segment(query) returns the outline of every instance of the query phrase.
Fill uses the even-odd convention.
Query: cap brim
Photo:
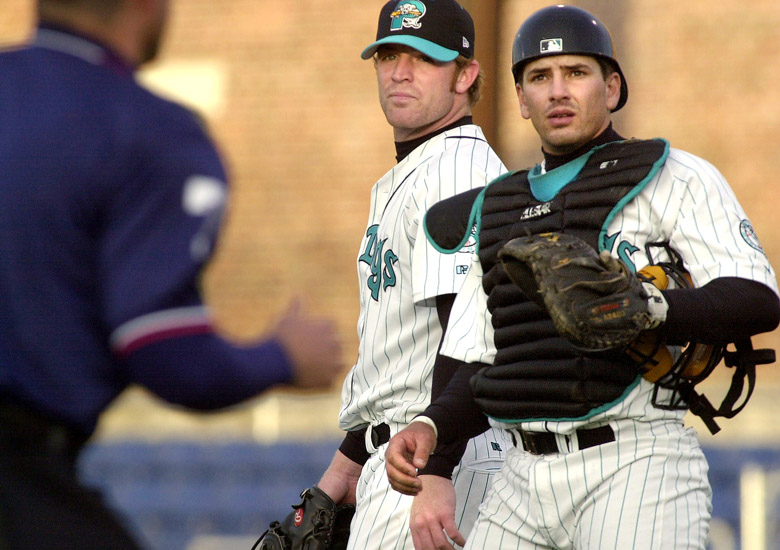
[[[414,36],[406,35],[398,35],[396,36],[389,36],[373,43],[366,47],[361,54],[361,59],[370,59],[376,52],[379,47],[384,44],[399,44],[408,46],[415,49],[437,61],[444,62],[454,61],[460,54],[456,51],[445,48],[425,39]]]

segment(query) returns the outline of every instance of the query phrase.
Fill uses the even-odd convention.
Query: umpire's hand
[[[390,484],[398,492],[408,495],[417,495],[422,489],[422,484],[417,474],[417,470],[425,467],[431,454],[436,446],[436,436],[432,427],[422,422],[413,422],[390,439],[386,452],[387,472]]]
[[[285,313],[279,318],[273,331],[273,336],[282,346],[293,364],[293,377],[292,384],[300,388],[321,389],[330,389],[335,381],[340,381],[346,368],[342,356],[342,347],[334,319],[315,317],[305,312],[301,299],[294,299]]]

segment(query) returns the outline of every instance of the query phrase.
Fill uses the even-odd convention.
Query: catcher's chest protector
[[[497,253],[506,242],[516,237],[553,231],[575,235],[599,250],[601,231],[618,211],[642,189],[663,162],[668,152],[668,144],[662,140],[631,140],[612,143],[593,150],[578,172],[549,201],[537,200],[532,192],[528,171],[516,172],[491,184],[484,192],[479,237],[479,255],[484,274],[483,283],[492,316],[497,354],[493,366],[485,368],[472,378],[472,387],[476,400],[487,414],[495,419],[516,421],[546,418],[584,419],[597,414],[622,399],[639,380],[639,369],[620,352],[585,353],[576,349],[557,332],[546,311],[527,299],[506,275],[497,258]],[[555,179],[557,170],[547,174]]]

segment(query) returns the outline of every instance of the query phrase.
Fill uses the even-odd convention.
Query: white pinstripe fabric
[[[535,549],[620,550],[705,549],[711,511],[711,492],[707,477],[708,467],[693,430],[678,423],[654,423],[624,422],[623,428],[616,422],[617,441],[571,453],[538,456],[516,449],[511,449],[487,499],[466,546],[467,550],[526,550]]]

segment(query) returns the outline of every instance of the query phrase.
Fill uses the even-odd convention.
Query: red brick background
[[[293,295],[303,294],[313,311],[336,316],[350,362],[355,355],[358,302],[354,262],[367,214],[367,201],[371,185],[394,164],[393,136],[378,107],[372,63],[359,59],[360,50],[373,39],[380,1],[344,3],[331,0],[291,0],[282,3],[263,0],[183,0],[175,2],[172,21],[160,62],[215,62],[224,70],[224,110],[205,116],[229,163],[234,191],[221,247],[206,280],[207,294],[227,335],[243,341],[258,337]],[[780,4],[773,0],[738,1],[593,0],[572,2],[595,12],[612,28],[631,93],[629,103],[615,118],[617,130],[627,136],[666,137],[673,145],[709,159],[724,173],[748,212],[770,259],[780,269],[780,227],[775,210],[780,203],[780,156],[775,152],[780,124],[780,48],[776,37],[780,22]],[[538,160],[539,143],[529,123],[521,119],[509,71],[512,38],[521,21],[534,10],[550,3],[537,0],[496,1],[498,23],[492,31],[498,50],[497,75],[488,75],[488,86],[494,86],[499,117],[494,144],[510,168],[522,168]],[[33,0],[0,0],[0,44],[22,40],[30,34]],[[780,333],[757,337],[758,344],[780,348]],[[776,366],[762,370],[762,380],[780,380]]]

